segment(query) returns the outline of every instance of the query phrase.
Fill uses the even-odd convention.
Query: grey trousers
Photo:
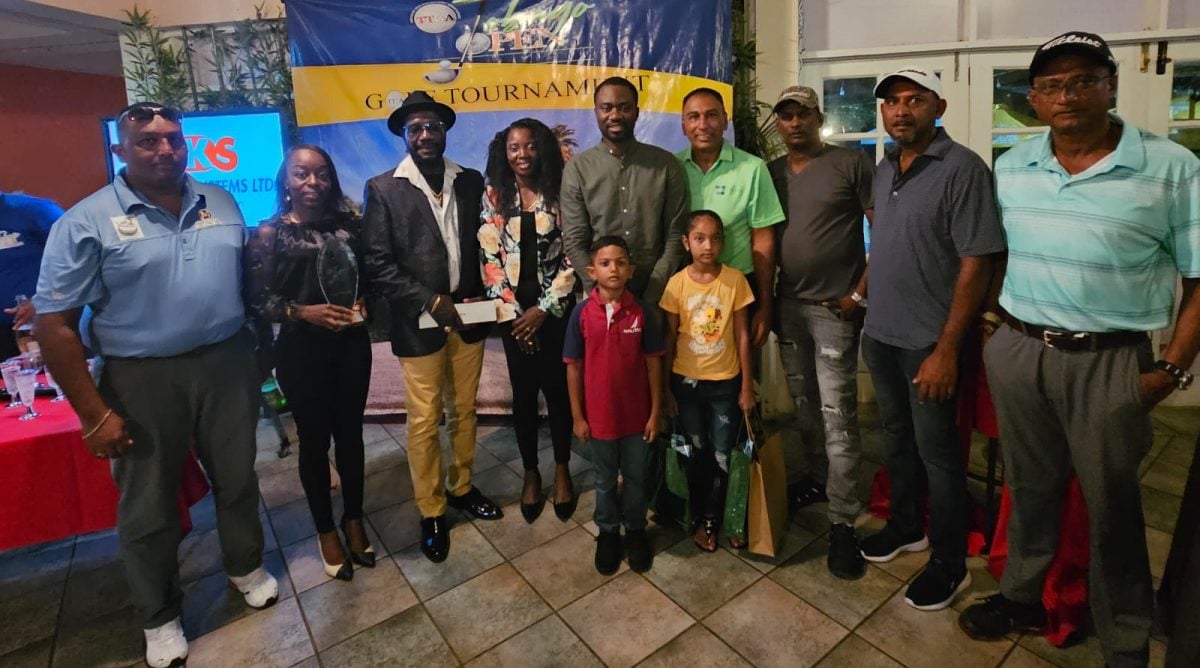
[[[1012,512],[1008,527],[1008,560],[1001,582],[1001,593],[1013,600],[1029,603],[1041,601],[1045,575],[1058,546],[1062,502],[1069,473],[1076,472],[1088,510],[1090,535],[1089,599],[1093,620],[1108,666],[1146,665],[1153,610],[1153,593],[1138,478],[1138,465],[1151,447],[1152,435],[1149,413],[1140,396],[1139,374],[1152,366],[1150,343],[1094,352],[1067,352],[1050,347],[1005,325],[986,343],[984,358],[999,423],[1001,448],[1012,501]]]
[[[182,602],[177,553],[182,533],[177,501],[185,455],[193,443],[212,484],[223,564],[228,575],[243,576],[261,565],[264,541],[258,514],[259,490],[254,465],[256,451],[255,436],[259,398],[251,336],[244,330],[227,340],[169,358],[106,358],[99,386],[102,397],[125,421],[134,445],[111,466],[120,494],[117,523],[120,551],[131,593],[145,628],[156,628],[180,615]]]
[[[825,486],[828,499],[828,516],[831,522],[852,525],[864,508],[858,484],[861,453],[861,444],[857,413],[857,369],[860,323],[840,320],[827,308],[784,298],[778,301],[780,328],[778,333],[781,360],[785,369],[787,386],[794,402],[795,412],[790,431],[796,432],[788,445],[801,448],[806,461],[808,477]]]

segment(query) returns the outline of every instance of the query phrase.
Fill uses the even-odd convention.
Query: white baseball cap
[[[931,70],[918,66],[905,66],[881,77],[874,89],[875,98],[883,98],[889,83],[894,79],[898,78],[910,81],[932,92],[939,98],[943,96],[940,78]]]

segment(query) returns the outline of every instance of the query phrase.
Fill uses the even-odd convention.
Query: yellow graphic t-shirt
[[[670,277],[659,305],[664,311],[680,316],[672,370],[683,376],[700,380],[726,380],[739,375],[740,365],[733,327],[735,311],[744,308],[755,300],[743,272],[726,265],[711,283],[700,284],[689,276],[686,268]]]

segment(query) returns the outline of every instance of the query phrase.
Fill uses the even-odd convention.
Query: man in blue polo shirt
[[[861,541],[863,557],[872,562],[887,562],[905,551],[918,551],[933,546],[929,563],[906,589],[905,602],[922,611],[945,609],[971,582],[966,566],[966,473],[956,432],[957,390],[961,346],[968,329],[974,325],[993,272],[994,256],[1005,248],[989,170],[978,156],[954,141],[935,123],[947,109],[937,74],[911,65],[881,78],[875,89],[886,131],[894,139],[874,178],[874,214],[869,278],[870,304],[864,322],[861,346],[876,392],[891,484],[890,518],[884,530]],[[926,539],[921,489],[923,476],[928,484],[929,535]]]
[[[53,226],[44,253],[36,297],[35,333],[48,365],[80,417],[86,448],[98,459],[111,459],[113,476],[120,492],[117,523],[120,550],[133,600],[143,620],[148,666],[169,666],[187,658],[187,644],[180,624],[181,602],[177,555],[181,532],[176,500],[185,455],[193,443],[212,482],[223,562],[231,581],[252,608],[267,607],[278,597],[277,582],[262,566],[263,535],[258,516],[259,491],[254,468],[258,398],[252,337],[245,328],[242,273],[243,217],[231,196],[219,187],[203,184],[186,175],[187,146],[176,110],[141,102],[124,109],[117,120],[119,141],[111,150],[128,165],[111,183],[73,207]],[[104,359],[97,387],[89,376],[83,353],[84,342]],[[84,305],[94,313],[81,341],[78,327]]]
[[[0,359],[6,359],[19,353],[14,331],[32,321],[34,307],[28,300],[18,305],[14,301],[17,295],[32,295],[35,289],[42,256],[51,226],[63,213],[62,209],[52,201],[19,193],[0,193],[0,302],[12,308],[4,308],[0,314]]]
[[[1149,410],[1174,390],[1188,387],[1200,339],[1200,161],[1179,145],[1130,125],[1108,111],[1116,91],[1116,60],[1100,35],[1072,31],[1051,40],[1037,49],[1031,63],[1029,101],[1050,132],[1024,141],[1000,158],[996,165],[997,192],[1009,244],[1007,268],[999,301],[1007,320],[986,345],[984,356],[1004,446],[1002,450],[1012,499],[1012,517],[1008,530],[1008,560],[998,594],[964,612],[959,623],[971,637],[994,638],[1013,630],[1040,631],[1047,620],[1041,602],[1045,575],[1057,549],[1062,502],[1069,473],[1076,472],[1087,505],[1091,542],[1089,606],[1108,666],[1146,665],[1153,609],[1152,585],[1137,470],[1153,441]],[[1181,276],[1182,300],[1173,336],[1157,362],[1147,333],[1169,325]]]

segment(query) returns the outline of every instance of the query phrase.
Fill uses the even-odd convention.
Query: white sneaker
[[[165,668],[172,666],[183,665],[188,655],[188,646],[181,624],[179,617],[157,628],[144,630],[146,645],[145,658],[147,665],[153,668]]]
[[[261,566],[245,576],[230,577],[230,583],[244,595],[247,605],[254,608],[265,608],[275,603],[278,597],[278,584],[275,578],[264,568]]]

